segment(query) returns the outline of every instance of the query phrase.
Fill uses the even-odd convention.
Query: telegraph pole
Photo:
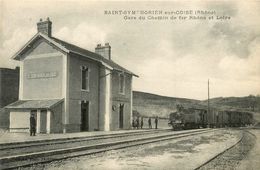
[[[209,97],[210,99],[209,94],[210,96],[209,91],[209,78],[208,81],[208,113],[209,111]]]
[[[208,112],[207,116],[207,120],[208,122],[209,110],[210,112],[209,103],[210,96],[209,89],[209,78],[208,81],[208,101],[207,112]]]

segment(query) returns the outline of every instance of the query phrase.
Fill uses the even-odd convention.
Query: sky
[[[109,42],[112,48],[112,60],[137,74],[140,78],[134,78],[133,85],[133,90],[148,92],[167,96],[198,99],[207,99],[207,81],[210,80],[210,97],[246,96],[260,94],[260,2],[254,1],[168,1],[142,1],[92,1],[46,0],[30,1],[0,0],[0,67],[13,68],[20,64],[10,59],[37,31],[36,24],[42,17],[44,21],[48,16],[52,22],[53,36],[87,49],[93,52],[97,44]],[[193,11],[192,17],[195,11],[214,11],[214,19],[180,20],[179,16],[190,16],[173,14],[178,18],[175,20],[148,20],[148,16],[158,16],[154,14],[140,15],[126,15],[138,18],[134,20],[124,20],[125,15],[107,15],[104,11],[120,11],[118,10],[129,11],[183,11]],[[231,18],[226,20],[216,20],[217,16],[226,16]],[[138,20],[139,16],[147,17],[146,20]],[[212,15],[195,15],[210,17]]]

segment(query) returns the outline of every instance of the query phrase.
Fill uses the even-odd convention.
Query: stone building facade
[[[38,33],[27,42],[13,57],[14,60],[18,60],[21,64],[19,94],[19,100],[6,107],[10,110],[10,131],[29,131],[29,118],[32,113],[37,118],[37,133],[59,133],[102,130],[108,131],[112,130],[127,129],[131,128],[132,100],[132,81],[135,74],[115,63],[111,58],[111,46],[107,43],[103,46],[99,43],[93,52],[92,52],[56,38],[52,36],[52,23],[48,18],[45,22],[41,20],[37,23]]]

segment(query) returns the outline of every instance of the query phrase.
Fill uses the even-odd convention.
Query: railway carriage
[[[253,120],[253,114],[249,112],[242,111],[230,110],[229,110],[222,111],[222,113],[224,118],[222,122],[222,123],[224,126],[233,127],[238,127],[245,126],[251,124],[252,124]]]
[[[231,124],[228,123],[230,123],[229,119],[229,115],[224,111],[218,111],[218,117],[219,121],[218,122],[218,126],[216,127],[227,127]]]
[[[245,126],[251,125],[253,122],[253,114],[249,112],[246,112],[246,114],[243,114],[243,118],[242,119]]]

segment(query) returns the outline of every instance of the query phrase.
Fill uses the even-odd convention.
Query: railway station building
[[[37,133],[61,133],[87,131],[106,131],[124,129],[128,129],[131,127],[132,109],[132,81],[135,74],[119,65],[112,60],[111,51],[111,46],[107,43],[104,45],[98,44],[94,52],[92,52],[52,36],[52,23],[48,17],[46,21],[40,20],[37,24],[38,33],[29,40],[12,58],[20,62],[19,100],[5,107],[10,111],[10,132],[23,132],[29,131],[30,123],[30,114],[35,116],[37,124],[36,129]]]

